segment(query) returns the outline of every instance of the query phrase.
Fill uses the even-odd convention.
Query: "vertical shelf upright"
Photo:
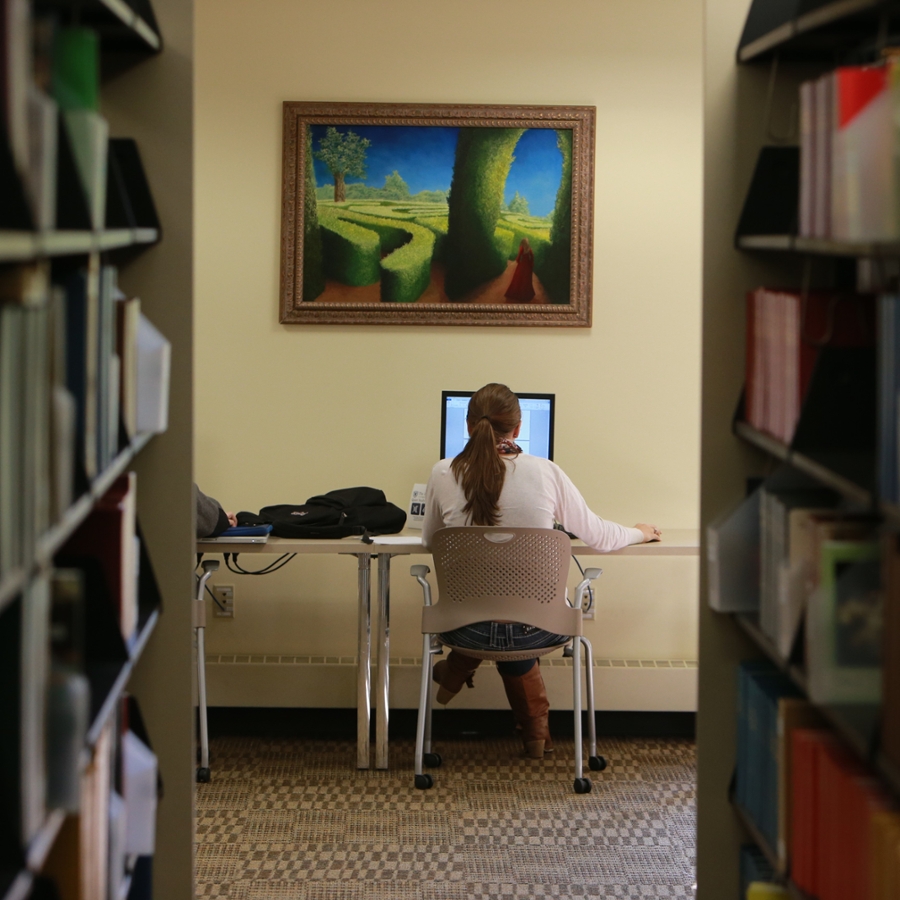
[[[900,250],[896,242],[858,244],[797,237],[796,219],[776,231],[734,237],[761,148],[797,146],[799,84],[845,63],[872,59],[879,41],[898,31],[897,5],[883,0],[799,0],[795,3],[765,3],[746,0],[706,0],[704,123],[703,356],[701,486],[702,559],[707,555],[706,527],[745,496],[748,482],[785,464],[841,494],[853,506],[879,512],[873,487],[835,471],[743,424],[734,425],[735,411],[744,381],[746,293],[760,286],[798,288],[807,282],[812,267],[827,285],[848,259],[871,257],[896,258]],[[743,660],[770,655],[804,692],[804,675],[780,661],[752,619],[714,612],[708,605],[707,569],[701,566],[698,734],[698,793],[697,898],[707,900],[739,896],[739,849],[742,843],[759,842],[761,837],[730,802],[730,787],[737,757],[737,666]],[[872,763],[868,732],[872,710],[855,706],[846,718],[821,709],[831,728],[862,761]],[[896,796],[900,783],[885,769],[871,768],[888,792]],[[771,208],[785,208],[784,196],[772,198]]]
[[[17,8],[94,30],[100,40],[100,110],[125,164],[136,145],[153,197],[142,209],[122,207],[104,223],[58,219],[55,228],[35,228],[24,201],[11,211],[17,189],[5,129],[0,129],[3,219],[0,223],[0,267],[5,273],[36,263],[51,263],[54,272],[115,263],[119,285],[127,295],[140,298],[142,311],[172,345],[167,431],[154,437],[138,434],[77,487],[71,504],[0,576],[0,614],[27,608],[31,586],[46,581],[57,553],[84,523],[116,478],[128,471],[137,473],[137,515],[144,547],[150,555],[141,570],[142,579],[153,565],[162,606],[140,612],[139,628],[121,664],[101,690],[92,684],[92,721],[84,748],[86,758],[94,754],[107,724],[115,719],[125,691],[136,697],[158,760],[163,793],[159,802],[152,880],[154,898],[190,898],[194,892],[193,858],[194,736],[191,598],[193,591],[192,468],[193,216],[193,0],[26,0]],[[0,888],[0,900],[25,900],[67,825],[63,811],[49,808],[43,824],[23,847],[4,830]],[[9,693],[23,676],[7,662],[0,690]],[[61,871],[69,892],[78,881],[74,863]],[[0,731],[21,731],[22,721],[0,721]],[[16,630],[5,627],[5,650]],[[5,809],[4,823],[16,818]],[[15,4],[3,3],[3,16]]]

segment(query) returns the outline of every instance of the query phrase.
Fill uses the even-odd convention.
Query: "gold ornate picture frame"
[[[590,327],[592,308],[592,238],[595,108],[583,106],[515,106],[330,103],[288,101],[283,104],[283,165],[280,322],[287,324],[420,324]]]

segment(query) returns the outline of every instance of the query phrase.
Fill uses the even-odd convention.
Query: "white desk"
[[[292,539],[272,537],[264,544],[232,543],[197,541],[197,553],[230,553],[280,555],[286,553],[354,556],[357,560],[358,630],[357,705],[357,768],[370,768],[371,666],[372,658],[371,559],[378,558],[377,616],[377,664],[375,702],[375,768],[388,769],[389,676],[390,640],[390,562],[396,556],[428,554],[422,547],[420,532],[405,532],[400,535],[385,536],[385,543],[363,543],[359,537],[339,539]],[[619,555],[652,558],[663,556],[695,556],[699,554],[699,532],[695,530],[664,530],[664,541],[630,546],[610,554],[602,554],[578,541],[572,541],[573,554],[579,557]]]

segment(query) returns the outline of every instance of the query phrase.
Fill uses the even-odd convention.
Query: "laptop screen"
[[[516,442],[525,453],[549,459],[553,457],[555,394],[517,393],[522,415],[521,430]],[[442,391],[440,459],[455,457],[468,441],[466,418],[469,400],[474,392],[470,391]]]

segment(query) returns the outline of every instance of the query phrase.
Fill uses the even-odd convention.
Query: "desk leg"
[[[369,740],[370,728],[371,678],[371,616],[370,593],[370,554],[361,553],[357,555],[358,565],[358,659],[357,682],[357,768],[366,769],[370,767],[370,745]]]
[[[391,557],[389,553],[379,553],[378,558],[378,666],[376,690],[376,736],[375,765],[377,769],[388,769],[389,685],[390,633],[390,563]]]

